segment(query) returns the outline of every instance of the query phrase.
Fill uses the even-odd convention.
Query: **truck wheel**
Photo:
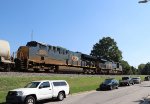
[[[25,100],[25,104],[35,104],[35,102],[36,102],[34,97],[30,96],[28,96]]]
[[[59,92],[57,99],[60,101],[62,101],[64,98],[64,93],[63,92]]]

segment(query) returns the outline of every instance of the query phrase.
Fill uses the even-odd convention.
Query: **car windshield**
[[[106,79],[104,82],[104,84],[108,84],[112,82],[112,79]]]
[[[24,87],[27,88],[37,88],[37,86],[41,83],[39,82],[32,82],[28,84]]]
[[[139,78],[131,78],[134,79],[141,79]]]
[[[130,78],[128,77],[122,77],[122,80],[128,80]]]

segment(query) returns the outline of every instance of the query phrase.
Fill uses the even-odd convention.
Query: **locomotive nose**
[[[17,58],[23,60],[24,59],[28,59],[29,53],[29,48],[26,46],[23,46],[19,47],[17,54]]]

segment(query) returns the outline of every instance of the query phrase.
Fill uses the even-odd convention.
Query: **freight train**
[[[54,46],[48,45],[47,44],[34,41],[31,41],[27,43],[26,46],[21,46],[18,48],[16,58],[14,59],[15,65],[15,70],[20,71],[27,71],[32,70],[37,72],[37,71],[56,72],[54,73],[65,72],[72,72],[90,74],[121,74],[122,72],[122,66],[118,63],[108,61],[101,59],[88,55],[84,54],[80,52],[73,52],[64,48],[58,46]]]

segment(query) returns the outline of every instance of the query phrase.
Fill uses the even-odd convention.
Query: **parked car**
[[[126,85],[130,86],[131,84],[134,85],[134,83],[131,77],[122,77],[122,80],[119,81],[120,86],[125,85]]]
[[[150,76],[146,76],[144,80],[146,81],[150,81]]]
[[[53,98],[57,98],[60,102],[61,101],[69,94],[69,87],[68,83],[64,80],[44,80],[40,81],[34,81],[26,85],[25,88],[20,88],[12,90],[9,91],[6,97],[6,103],[13,103],[30,104],[36,104],[37,101],[42,100]]]
[[[112,78],[108,79],[104,79],[106,80],[101,84],[100,84],[99,88],[101,89],[99,90],[107,90],[118,89],[119,83],[116,79]]]
[[[139,77],[136,77],[132,78],[132,79],[135,85],[136,84],[140,84],[141,82],[141,78]]]

